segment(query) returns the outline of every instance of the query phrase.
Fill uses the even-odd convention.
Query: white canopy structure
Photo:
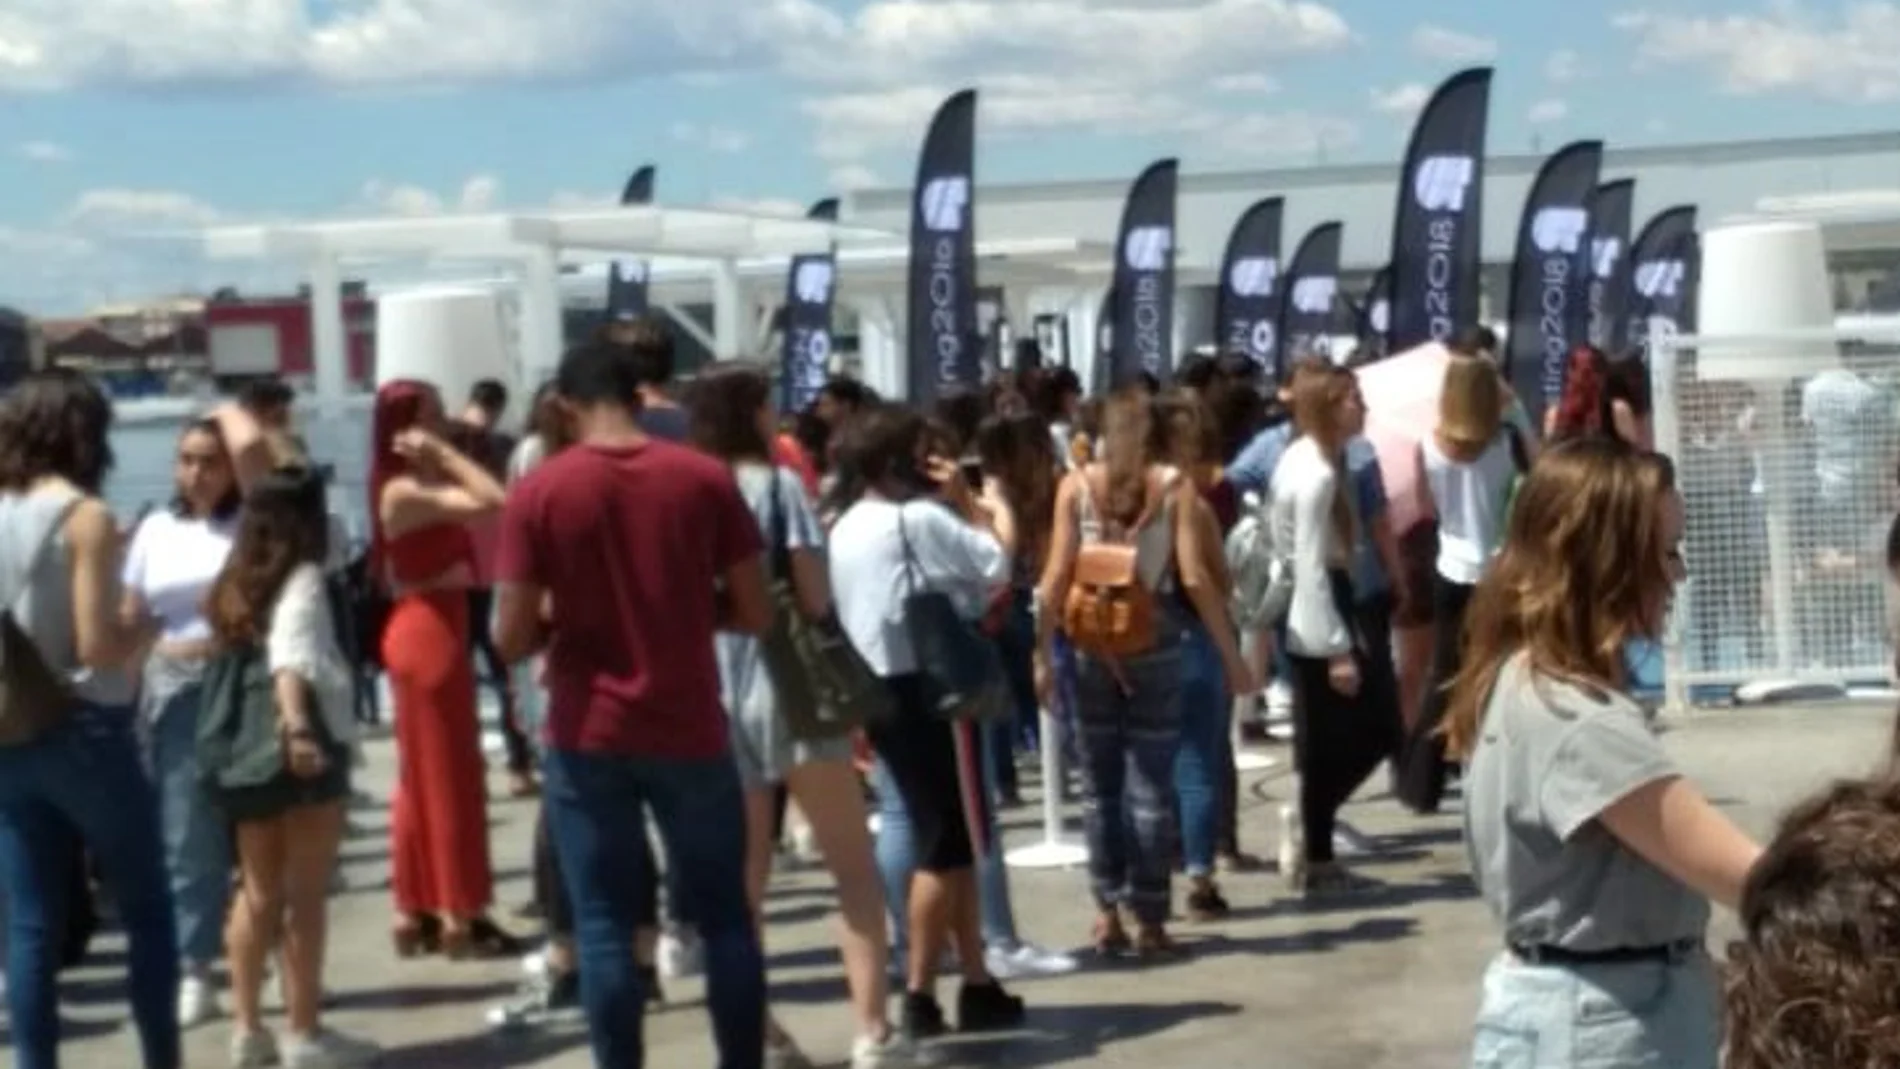
[[[214,259],[291,259],[306,263],[312,304],[312,350],[319,407],[327,413],[341,404],[347,386],[345,329],[341,295],[343,265],[407,259],[501,262],[519,270],[521,358],[525,376],[532,380],[552,372],[562,346],[561,267],[563,250],[584,250],[630,258],[687,258],[704,262],[714,308],[714,352],[734,356],[741,345],[739,261],[894,241],[889,232],[829,222],[697,209],[627,206],[594,210],[357,219],[315,223],[221,227],[204,233],[206,255]]]
[[[1826,248],[1832,252],[1882,251],[1900,248],[1900,191],[1874,189],[1806,195],[1763,198],[1756,203],[1755,211],[1731,220],[1736,222],[1774,220],[1811,222],[1820,226]]]

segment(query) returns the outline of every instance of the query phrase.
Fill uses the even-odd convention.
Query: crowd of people
[[[1660,634],[1695,540],[1671,459],[1653,452],[1646,396],[1630,362],[1580,351],[1563,398],[1536,427],[1498,370],[1495,337],[1475,327],[1450,346],[1434,425],[1408,458],[1424,520],[1397,531],[1356,370],[1308,357],[1268,384],[1248,357],[1195,358],[1168,388],[1141,381],[1092,399],[1068,369],[1024,366],[920,409],[834,379],[806,412],[781,413],[761,364],[720,362],[675,391],[671,333],[646,319],[612,324],[571,351],[532,400],[523,437],[504,436],[506,390],[482,382],[457,415],[430,382],[386,383],[375,398],[369,479],[368,599],[336,596],[351,568],[327,520],[325,474],[291,431],[281,395],[256,393],[184,428],[176,447],[177,499],[123,533],[99,493],[111,465],[109,400],[79,372],[38,371],[0,399],[0,860],[6,906],[8,1030],[21,1069],[58,1065],[57,981],[72,871],[92,859],[128,938],[129,993],[146,1069],[180,1069],[181,1033],[218,1015],[227,976],[232,1067],[373,1065],[376,1048],[322,1023],[326,908],[352,789],[363,661],[386,675],[395,725],[390,943],[398,955],[500,960],[534,949],[496,919],[477,688],[499,697],[510,794],[539,798],[532,911],[546,927],[527,990],[493,1016],[512,1029],[578,1014],[602,1069],[644,1064],[643,1019],[667,978],[700,971],[721,1067],[813,1065],[769,1007],[762,908],[791,808],[834,881],[855,1069],[925,1065],[939,1036],[1015,1030],[1033,1013],[1007,982],[1080,966],[1017,932],[997,816],[1023,799],[1025,756],[1055,746],[1087,829],[1088,952],[1144,967],[1186,954],[1173,923],[1217,924],[1231,909],[1220,874],[1265,865],[1239,843],[1233,724],[1275,683],[1291,694],[1294,769],[1276,848],[1291,893],[1331,901],[1378,886],[1349,862],[1370,846],[1338,814],[1386,766],[1398,799],[1427,814],[1461,791],[1468,858],[1504,947],[1484,978],[1472,1064],[1493,1067],[1678,1065],[1813,1069],[1885,1064],[1900,1051],[1890,970],[1900,793],[1887,778],[1840,786],[1796,811],[1766,854],[1678,772],[1632,692],[1631,648]],[[1240,575],[1263,568],[1286,599],[1263,626],[1237,626]],[[1724,993],[1705,943],[1711,903],[1742,911]],[[267,1028],[259,996],[274,959],[283,985],[284,1034]],[[1228,536],[1251,517],[1269,533],[1249,557]],[[959,978],[953,1007],[937,995],[946,970]]]

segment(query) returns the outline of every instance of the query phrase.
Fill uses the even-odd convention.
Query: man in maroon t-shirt
[[[555,388],[574,414],[578,443],[541,464],[513,489],[503,514],[498,557],[497,645],[511,662],[546,650],[545,807],[559,862],[574,902],[584,1006],[598,1066],[642,1065],[643,983],[631,955],[642,888],[652,885],[642,815],[651,810],[705,946],[709,1009],[722,1066],[757,1066],[763,1056],[765,1003],[762,955],[744,884],[745,818],[741,787],[729,750],[713,644],[716,629],[760,633],[771,623],[760,532],[727,467],[707,455],[642,434],[635,417],[636,380],[629,362],[611,345],[588,344],[566,354]]]

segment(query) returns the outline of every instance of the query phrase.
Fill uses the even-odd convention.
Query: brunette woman
[[[958,998],[960,1030],[971,1032],[1015,1028],[1024,1018],[1023,1001],[1005,991],[986,968],[974,867],[986,821],[978,738],[968,722],[948,723],[935,712],[902,621],[908,596],[932,590],[981,606],[1008,576],[1008,559],[994,530],[994,520],[964,481],[955,459],[928,453],[924,419],[894,405],[865,411],[847,425],[841,451],[863,491],[831,528],[830,578],[844,631],[891,692],[895,712],[890,722],[867,725],[867,735],[904,798],[917,865],[909,897],[909,953],[902,1025],[913,1039],[928,1039],[946,1031],[945,1015],[934,993],[943,952],[953,942],[964,982]]]
[[[1159,616],[1155,647],[1144,655],[1113,661],[1079,655],[1076,705],[1092,887],[1097,910],[1092,939],[1099,952],[1116,955],[1130,949],[1146,959],[1172,956],[1178,949],[1165,927],[1170,910],[1175,824],[1173,774],[1182,731],[1182,635],[1196,616],[1215,642],[1233,691],[1246,694],[1256,688],[1240,655],[1218,575],[1209,566],[1221,551],[1207,542],[1215,523],[1191,480],[1165,461],[1163,429],[1150,392],[1140,387],[1120,391],[1109,401],[1104,418],[1103,461],[1084,464],[1066,477],[1058,490],[1049,558],[1039,588],[1038,678],[1045,694],[1052,683],[1054,659],[1050,643],[1083,544],[1108,541],[1135,545],[1139,578],[1156,597]],[[1124,907],[1137,927],[1132,941],[1123,923]]]
[[[1397,776],[1398,795],[1404,803],[1419,813],[1435,813],[1443,799],[1450,771],[1438,733],[1448,698],[1448,686],[1459,671],[1466,606],[1501,543],[1511,487],[1520,474],[1519,448],[1502,419],[1501,384],[1493,366],[1484,358],[1453,355],[1446,370],[1437,426],[1417,451],[1417,485],[1427,487],[1438,530],[1438,546],[1430,597],[1434,644],[1429,682],[1419,714],[1409,731]]]
[[[1632,638],[1659,636],[1682,578],[1683,507],[1668,460],[1604,438],[1584,438],[1548,449],[1519,490],[1503,551],[1470,600],[1464,664],[1454,682],[1444,728],[1449,749],[1466,762],[1466,847],[1479,889],[1500,925],[1505,948],[1486,972],[1471,1064],[1542,1069],[1606,1065],[1715,1069],[1720,1051],[1715,969],[1704,949],[1711,901],[1734,908],[1760,850],[1683,777],[1630,691],[1623,649]]]
[[[182,973],[178,1010],[181,1027],[192,1028],[217,1012],[213,971],[222,951],[222,932],[230,893],[232,864],[229,829],[204,792],[195,754],[204,667],[215,646],[203,609],[205,596],[229,554],[241,500],[239,458],[243,458],[246,480],[268,465],[258,427],[247,413],[233,405],[188,425],[178,439],[174,464],[175,493],[170,508],[149,513],[136,527],[127,551],[122,576],[122,615],[130,623],[155,615],[162,623],[162,635],[142,667],[141,707],[149,738],[153,776],[160,791],[160,817],[176,917]]]
[[[853,766],[850,739],[804,740],[794,734],[764,664],[759,640],[749,635],[723,634],[716,637],[723,703],[731,722],[731,744],[746,790],[749,894],[763,934],[763,904],[772,863],[775,788],[784,784],[808,822],[837,889],[842,926],[841,945],[857,1030],[851,1058],[853,1069],[880,1069],[915,1064],[916,1050],[887,1022],[887,934],[864,797]],[[816,620],[833,612],[823,550],[824,538],[797,472],[773,463],[771,444],[776,433],[769,378],[753,363],[718,364],[700,373],[686,398],[694,445],[727,462],[768,543],[768,561],[788,568],[797,610]],[[785,1065],[803,1059],[794,1040],[772,1019],[767,1026],[767,1045]]]
[[[200,734],[216,732],[232,740],[227,761],[202,768],[218,811],[234,825],[240,887],[226,930],[235,1022],[230,1060],[234,1069],[279,1065],[294,1069],[339,1069],[368,1064],[377,1055],[374,1047],[323,1028],[319,1019],[327,938],[327,898],[344,826],[351,748],[355,740],[350,671],[339,648],[323,579],[329,528],[322,480],[306,467],[288,467],[260,479],[248,493],[231,552],[205,603],[209,626],[220,646]],[[260,998],[271,948],[281,948],[284,1002],[290,1033],[282,1045],[263,1024]],[[272,772],[261,772],[249,762],[259,752],[282,763]]]
[[[1181,855],[1190,884],[1186,899],[1187,916],[1197,922],[1217,919],[1228,914],[1229,906],[1213,876],[1217,850],[1222,837],[1222,815],[1233,765],[1231,726],[1233,706],[1224,677],[1219,646],[1199,620],[1188,614],[1182,639],[1183,676],[1181,680],[1182,734],[1172,778],[1181,832]],[[1220,478],[1219,439],[1207,410],[1198,395],[1179,390],[1163,396],[1160,403],[1168,461],[1186,473],[1198,493],[1207,501],[1210,518],[1225,526],[1219,513],[1227,511],[1230,523],[1237,510],[1233,486]],[[1229,583],[1224,555],[1215,552],[1205,566],[1223,591]],[[1217,547],[1223,543],[1220,529],[1207,532],[1199,544]]]
[[[181,1069],[178,1015],[179,962],[173,907],[164,865],[158,799],[144,768],[134,730],[132,668],[160,633],[159,621],[121,616],[121,532],[99,492],[114,459],[110,445],[111,402],[91,379],[76,371],[57,369],[29,373],[0,398],[0,596],[18,633],[78,702],[66,718],[16,745],[0,748],[0,868],[8,923],[6,985],[10,1037],[17,1069],[56,1069],[61,1029],[57,987],[63,907],[50,896],[61,894],[81,844],[94,856],[113,895],[128,944],[128,991],[145,1069]]]
[[[398,782],[391,814],[392,882],[398,913],[391,937],[398,954],[408,956],[437,943],[451,958],[518,954],[517,942],[488,919],[492,890],[484,777],[472,666],[468,654],[467,586],[474,579],[468,522],[491,515],[502,505],[504,490],[483,467],[448,446],[438,432],[445,419],[437,390],[426,383],[400,379],[379,389],[374,412],[371,484],[372,554],[379,578],[390,586],[393,602],[381,643],[397,714]]]
[[[1297,435],[1273,472],[1271,521],[1289,536],[1294,591],[1286,622],[1285,641],[1294,690],[1295,759],[1299,773],[1298,820],[1287,824],[1299,836],[1294,849],[1281,849],[1292,867],[1284,875],[1295,889],[1312,894],[1347,893],[1364,885],[1335,858],[1338,813],[1390,753],[1390,730],[1366,687],[1374,644],[1358,629],[1350,570],[1358,535],[1346,449],[1363,422],[1363,405],[1352,373],[1330,367],[1299,376],[1290,399]]]

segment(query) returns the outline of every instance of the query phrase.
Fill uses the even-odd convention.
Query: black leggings
[[[528,738],[519,723],[509,669],[493,643],[491,628],[494,601],[492,589],[472,588],[468,591],[470,649],[480,660],[485,673],[482,680],[495,688],[501,701],[501,729],[505,746],[508,771],[519,774],[527,773],[533,769],[532,751]]]
[[[1437,813],[1442,803],[1450,773],[1443,736],[1439,733],[1449,702],[1447,689],[1462,665],[1463,622],[1476,586],[1456,583],[1435,574],[1432,589],[1434,632],[1434,650],[1429,686],[1424,695],[1419,716],[1404,746],[1394,791],[1405,805],[1421,814]]]
[[[1392,749],[1391,705],[1376,698],[1378,668],[1370,662],[1364,640],[1356,640],[1353,654],[1362,683],[1357,695],[1343,695],[1332,688],[1328,659],[1289,655],[1294,691],[1295,759],[1300,775],[1301,816],[1308,862],[1329,863],[1335,859],[1333,839],[1339,811],[1388,757]],[[1348,620],[1358,620],[1353,611],[1350,581],[1343,572],[1330,573],[1336,603]]]

